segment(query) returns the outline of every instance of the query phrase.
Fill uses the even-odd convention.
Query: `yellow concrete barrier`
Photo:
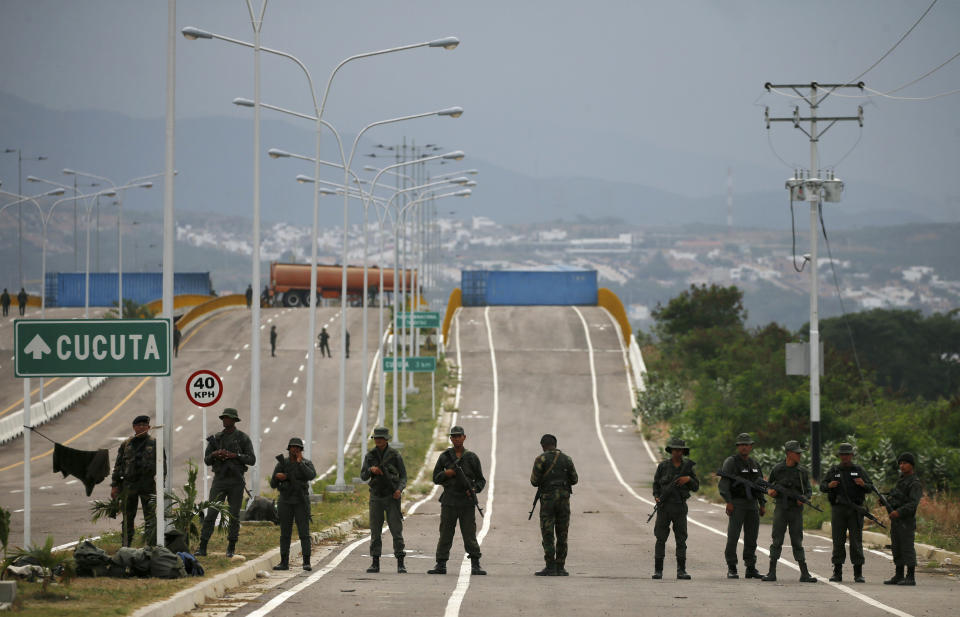
[[[442,332],[444,345],[449,345],[448,336],[449,327],[452,321],[453,315],[457,308],[462,307],[462,293],[460,288],[455,288],[451,293],[449,298],[442,328]]]
[[[188,328],[191,323],[206,314],[221,309],[236,306],[246,308],[246,299],[244,294],[233,294],[215,298],[193,308],[181,317],[177,322],[177,327],[183,332]]]
[[[608,310],[618,322],[621,328],[624,338],[625,344],[629,345],[632,334],[632,330],[628,320],[624,306],[616,294],[607,288],[600,288],[598,291],[598,305]]]
[[[181,294],[174,297],[174,310],[182,308],[196,306],[212,300],[217,296],[198,294]],[[156,315],[160,313],[162,308],[162,299],[158,299],[147,303],[146,308]]]

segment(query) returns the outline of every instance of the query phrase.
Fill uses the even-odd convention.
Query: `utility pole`
[[[768,81],[764,87],[768,92],[774,89],[789,89],[798,95],[809,107],[809,117],[801,117],[797,105],[791,117],[777,118],[770,117],[769,108],[765,109],[765,120],[768,131],[772,122],[788,122],[808,136],[810,147],[810,168],[804,178],[799,172],[785,184],[790,193],[791,200],[808,201],[810,205],[810,255],[809,262],[811,273],[809,344],[810,414],[810,444],[812,475],[819,482],[821,475],[820,400],[820,350],[818,296],[819,291],[817,253],[818,226],[817,221],[821,201],[838,202],[843,188],[843,183],[833,177],[832,173],[825,179],[820,178],[818,155],[818,141],[836,122],[855,121],[863,127],[863,109],[859,106],[857,116],[826,117],[817,115],[818,108],[835,90],[853,88],[864,90],[864,81],[853,84],[820,84],[813,82],[806,84],[772,84]],[[818,129],[818,122],[830,122],[822,129]],[[801,126],[801,122],[809,122],[809,130]],[[808,89],[810,93],[804,94],[800,89]],[[820,94],[820,89],[827,89],[826,94]]]

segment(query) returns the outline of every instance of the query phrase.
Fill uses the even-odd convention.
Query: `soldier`
[[[407,477],[404,462],[399,452],[388,445],[390,434],[386,427],[376,427],[373,432],[375,447],[368,451],[363,459],[360,477],[369,484],[369,518],[371,534],[370,554],[373,562],[366,572],[377,574],[380,570],[380,558],[382,550],[382,529],[385,517],[393,539],[393,551],[397,561],[397,572],[402,574],[407,572],[404,564],[405,552],[405,544],[403,536],[403,517],[401,513],[401,495],[407,484]]]
[[[26,307],[27,306],[28,296],[24,289],[22,287],[17,296],[19,312],[19,316],[24,316]]]
[[[671,523],[673,527],[676,547],[677,580],[690,580],[690,576],[685,570],[688,508],[686,502],[691,493],[699,490],[699,481],[694,470],[695,462],[686,457],[690,451],[683,439],[672,439],[664,449],[670,454],[670,459],[660,462],[656,470],[653,482],[653,494],[658,505],[654,532],[656,537],[655,552],[655,571],[652,578],[661,580],[665,556],[666,542],[669,536]]]
[[[923,489],[920,481],[915,474],[915,459],[912,453],[904,452],[897,459],[901,475],[895,487],[888,495],[888,502],[892,510],[889,514],[891,525],[890,532],[894,564],[896,569],[893,577],[884,581],[886,585],[916,586],[915,578],[916,556],[914,541],[916,526],[916,512],[923,494]],[[906,566],[906,576],[903,575]]]
[[[277,341],[278,336],[276,328],[276,325],[272,325],[269,336],[270,340],[271,352],[271,357],[275,357],[275,352]]]
[[[176,358],[178,356],[179,348],[182,336],[181,332],[177,326],[174,326],[173,337],[173,346]]]
[[[239,516],[245,485],[244,475],[248,466],[255,464],[256,458],[250,437],[234,427],[239,420],[237,409],[227,407],[220,416],[224,427],[222,431],[207,438],[208,444],[205,451],[204,462],[214,470],[214,478],[209,495],[209,501],[222,501],[225,497],[229,504],[231,517],[228,533],[227,557],[233,557],[239,533]],[[195,555],[202,556],[206,555],[208,541],[213,532],[217,511],[211,508],[204,518],[199,547]]]
[[[248,286],[245,292],[245,298],[247,309],[251,308],[252,302],[253,293],[252,288],[252,284],[248,284]]]
[[[326,326],[323,326],[321,332],[318,336],[318,343],[321,357],[323,357],[325,353],[327,358],[331,357],[331,354],[329,346],[329,334],[326,329]]]
[[[8,316],[8,312],[11,301],[11,297],[7,289],[8,288],[4,288],[2,294],[0,297],[0,306],[2,306],[2,316]]]
[[[538,576],[568,576],[569,574],[564,568],[568,547],[567,541],[570,518],[570,497],[572,493],[572,486],[578,483],[578,475],[571,457],[557,449],[557,438],[550,434],[544,434],[539,442],[544,452],[535,459],[531,476],[531,484],[538,488],[538,495],[540,503],[540,525],[545,563],[545,568],[534,574]]]
[[[475,504],[476,494],[482,491],[486,483],[481,467],[480,461],[476,454],[464,448],[463,444],[466,436],[463,427],[453,426],[449,434],[453,447],[446,449],[439,457],[433,473],[433,482],[444,487],[441,498],[440,536],[436,551],[436,566],[427,573],[434,574],[446,574],[446,565],[458,520],[466,552],[470,558],[472,566],[470,574],[477,575],[487,574],[480,566],[481,551],[476,537]]]
[[[311,571],[311,542],[309,526],[311,515],[309,496],[311,480],[316,477],[315,467],[311,461],[303,457],[303,441],[295,436],[288,441],[288,457],[277,455],[277,462],[270,480],[270,486],[279,490],[278,509],[280,532],[280,551],[281,561],[272,570],[289,570],[289,552],[293,524],[296,520],[302,555],[302,568],[307,571]]]
[[[145,415],[139,415],[133,419],[134,435],[126,439],[119,447],[112,476],[111,489],[111,500],[120,496],[122,500],[123,525],[122,546],[131,546],[135,527],[134,522],[138,507],[138,499],[142,507],[145,524],[145,540],[147,545],[154,546],[156,538],[156,525],[155,508],[148,507],[148,501],[156,495],[156,440],[149,435],[150,419]]]
[[[756,567],[756,549],[760,518],[765,514],[765,497],[763,492],[752,489],[742,483],[733,481],[728,478],[721,478],[718,485],[719,492],[726,502],[726,513],[729,518],[728,524],[725,557],[728,566],[727,579],[738,579],[736,546],[742,529],[744,545],[743,558],[746,569],[745,578],[762,578]],[[736,440],[737,454],[729,457],[724,461],[721,469],[726,473],[752,481],[763,478],[762,470],[757,462],[750,457],[754,442],[748,433],[740,433]]]
[[[776,566],[781,553],[785,532],[789,529],[793,557],[797,562],[801,573],[800,582],[814,583],[818,580],[810,575],[805,559],[805,554],[803,546],[803,503],[795,497],[799,495],[809,499],[812,494],[808,470],[799,464],[804,450],[798,441],[790,440],[784,446],[786,460],[775,465],[768,478],[768,482],[786,490],[769,489],[768,494],[776,500],[769,559],[769,571],[761,580],[768,582],[777,581]],[[794,498],[788,497],[787,491],[795,493]]]
[[[863,506],[865,495],[872,490],[872,485],[863,467],[853,463],[854,447],[849,443],[840,443],[837,452],[841,463],[833,466],[826,473],[820,486],[821,492],[827,493],[831,508],[831,524],[833,548],[832,558],[833,574],[829,580],[833,582],[842,582],[842,566],[846,557],[845,544],[849,533],[850,557],[854,574],[854,582],[865,583],[863,575],[864,554],[862,542]]]

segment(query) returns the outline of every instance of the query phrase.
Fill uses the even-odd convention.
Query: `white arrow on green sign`
[[[404,312],[400,313],[400,320],[403,327],[424,328],[438,328],[440,324],[440,317],[438,312],[422,311],[412,312]],[[412,325],[410,315],[412,314]]]
[[[425,356],[421,357],[407,357],[402,359],[405,360],[405,370],[408,372],[435,372],[436,368],[436,358],[432,356]],[[383,370],[386,372],[394,372],[394,357],[383,357]],[[398,371],[401,365],[398,362]]]
[[[139,320],[16,320],[15,325],[15,377],[50,376],[170,376],[169,321],[163,319]]]

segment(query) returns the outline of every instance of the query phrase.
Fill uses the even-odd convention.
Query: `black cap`
[[[909,452],[905,452],[900,454],[897,460],[897,463],[906,462],[910,464],[911,466],[915,466],[915,458],[913,454]]]
[[[149,416],[145,415],[139,415],[134,418],[132,425],[141,424],[150,424],[150,420]]]

